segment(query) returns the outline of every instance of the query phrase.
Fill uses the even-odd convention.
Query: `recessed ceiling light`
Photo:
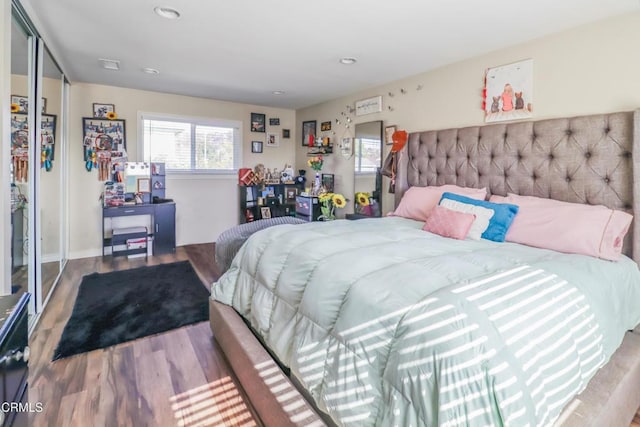
[[[272,92],[274,95],[282,95],[286,92],[279,90],[276,90]]]
[[[164,7],[158,6],[154,8],[154,12],[159,16],[163,18],[174,20],[179,18],[180,17],[180,13],[175,9],[170,7]]]
[[[158,74],[160,73],[159,70],[152,68],[151,68],[145,67],[147,68],[142,68],[142,70],[144,73],[151,74]]]
[[[120,68],[120,61],[118,60],[100,58],[98,60],[101,64],[102,67],[109,70],[119,70]]]
[[[339,62],[342,64],[348,65],[355,64],[357,61],[357,59],[353,57],[342,57],[344,58],[340,58]]]

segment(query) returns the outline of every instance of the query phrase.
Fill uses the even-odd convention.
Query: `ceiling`
[[[71,82],[87,82],[285,108],[298,109],[423,72],[441,66],[610,16],[639,11],[637,0],[429,0],[328,0],[317,2],[298,0],[239,0],[222,2],[210,0],[120,0],[98,1],[76,0],[22,0]],[[182,16],[176,20],[162,19],[153,12],[155,5],[176,8]],[[98,58],[120,59],[121,70],[114,71],[101,68]],[[346,56],[358,58],[356,65],[341,65],[338,59]],[[145,67],[157,68],[161,74],[151,75],[141,71]],[[286,93],[273,95],[278,90]]]

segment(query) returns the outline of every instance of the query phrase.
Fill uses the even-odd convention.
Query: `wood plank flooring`
[[[186,426],[262,426],[213,337],[208,322],[204,322],[107,348],[51,362],[52,355],[72,310],[82,276],[92,272],[105,272],[185,260],[190,260],[204,284],[209,284],[219,276],[214,261],[214,244],[179,246],[175,255],[165,255],[133,260],[96,257],[69,261],[64,273],[30,340],[32,353],[29,376],[29,401],[44,403],[44,412],[31,414],[30,426]]]

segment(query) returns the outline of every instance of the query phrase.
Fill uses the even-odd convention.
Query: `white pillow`
[[[478,206],[468,204],[449,199],[444,199],[440,201],[439,205],[451,210],[464,213],[474,214],[476,217],[467,235],[467,237],[473,240],[480,240],[482,235],[487,229],[489,227],[489,223],[494,214],[494,210]]]

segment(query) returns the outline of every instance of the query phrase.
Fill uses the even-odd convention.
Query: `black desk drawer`
[[[154,205],[141,205],[137,206],[132,206],[117,207],[105,208],[103,210],[103,217],[114,217],[142,215],[154,215]]]

